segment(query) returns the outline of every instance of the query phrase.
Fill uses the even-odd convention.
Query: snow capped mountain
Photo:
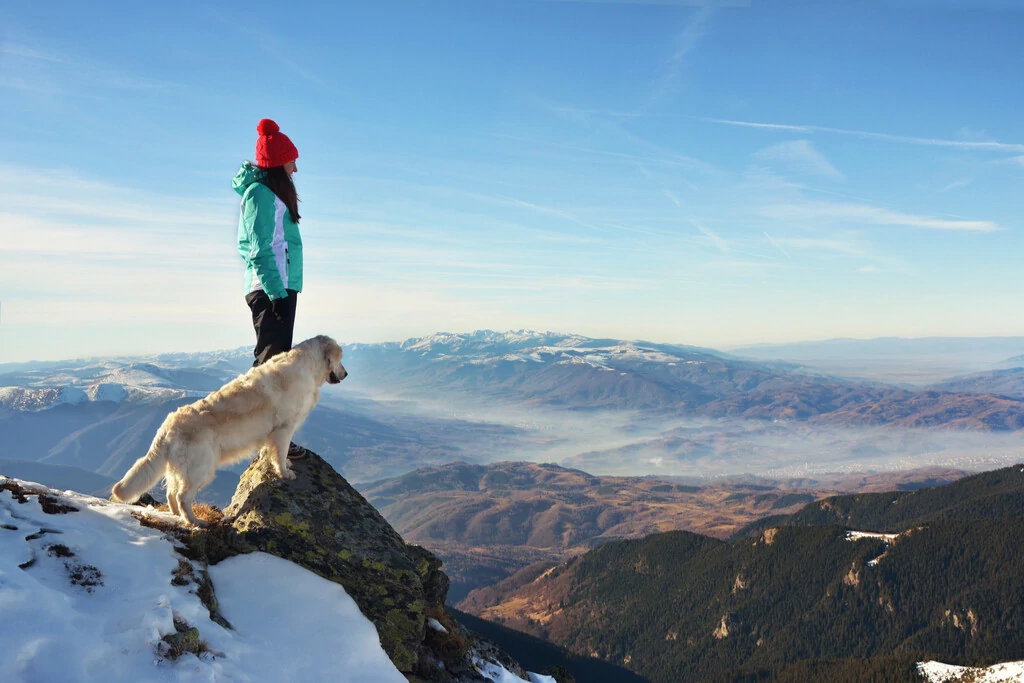
[[[396,343],[346,345],[346,362],[353,384],[368,392],[394,393],[400,395],[482,393],[493,399],[586,408],[630,407],[635,408],[663,407],[680,403],[680,391],[691,391],[698,382],[689,381],[686,375],[698,373],[716,382],[716,373],[705,371],[708,364],[720,369],[717,375],[726,376],[725,368],[747,368],[755,366],[714,351],[697,347],[595,338],[550,332],[517,331],[502,333],[486,330],[465,334],[437,334]]]
[[[502,333],[489,330],[480,330],[470,333],[437,333],[423,337],[408,339],[397,344],[404,351],[418,353],[422,355],[440,357],[456,354],[463,355],[484,352],[493,353],[549,345],[573,346],[586,342],[587,338],[574,335],[567,335],[550,332],[543,333],[525,330],[513,331]]]
[[[187,354],[164,354],[142,358],[121,357],[101,359],[84,359],[59,362],[0,366],[0,407],[23,411],[36,411],[61,405],[97,402],[154,404],[182,398],[200,398],[249,367],[248,350],[240,350]]]
[[[15,410],[26,411],[38,410],[52,405],[58,402],[67,403],[76,403],[85,399],[85,391],[62,388],[27,389],[22,387],[10,386],[0,388],[0,406]]]
[[[577,362],[581,359],[598,367],[606,367],[603,359],[613,357],[623,360],[638,360],[652,362],[676,362],[698,356],[711,355],[719,358],[724,355],[711,350],[688,346],[655,344],[646,342],[591,338],[579,335],[525,330],[502,332],[481,330],[470,333],[438,333],[391,344],[353,344],[346,347],[354,353],[373,347],[391,348],[430,359],[445,359],[456,357],[467,363],[484,364],[506,361],[532,361],[540,363]]]

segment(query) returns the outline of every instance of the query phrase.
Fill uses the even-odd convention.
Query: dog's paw
[[[296,479],[296,473],[290,469],[284,469],[281,473],[281,479],[292,480]]]
[[[205,529],[211,526],[210,522],[201,519],[197,519],[194,523],[188,521],[186,524],[198,529]]]

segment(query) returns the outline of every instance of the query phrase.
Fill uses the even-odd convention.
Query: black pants
[[[297,297],[298,291],[287,290],[288,296],[273,302],[261,289],[246,295],[246,301],[252,313],[252,320],[257,339],[254,351],[254,367],[262,364],[274,355],[291,349],[292,345]]]

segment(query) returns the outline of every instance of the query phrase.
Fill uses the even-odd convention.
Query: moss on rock
[[[234,497],[224,512],[228,525],[213,531],[217,539],[206,541],[216,555],[257,550],[280,556],[342,585],[378,630],[382,645],[400,672],[414,673],[425,638],[425,612],[430,605],[442,609],[448,591],[448,578],[440,571],[441,561],[423,548],[406,544],[379,512],[324,460],[310,451],[306,457],[291,463],[298,477],[288,482],[277,477],[266,457],[257,458],[242,476]]]

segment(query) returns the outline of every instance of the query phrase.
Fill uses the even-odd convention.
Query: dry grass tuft
[[[427,607],[424,613],[426,617],[435,619],[446,629],[447,633],[441,632],[427,626],[425,633],[425,643],[441,660],[447,664],[464,660],[468,654],[471,644],[467,638],[463,636],[459,625],[440,605],[432,605]]]
[[[175,633],[164,636],[157,649],[158,654],[165,659],[174,661],[186,654],[192,654],[198,657],[205,655],[216,656],[216,654],[205,641],[200,638],[198,629],[190,625],[183,619],[175,615],[174,620]]]

